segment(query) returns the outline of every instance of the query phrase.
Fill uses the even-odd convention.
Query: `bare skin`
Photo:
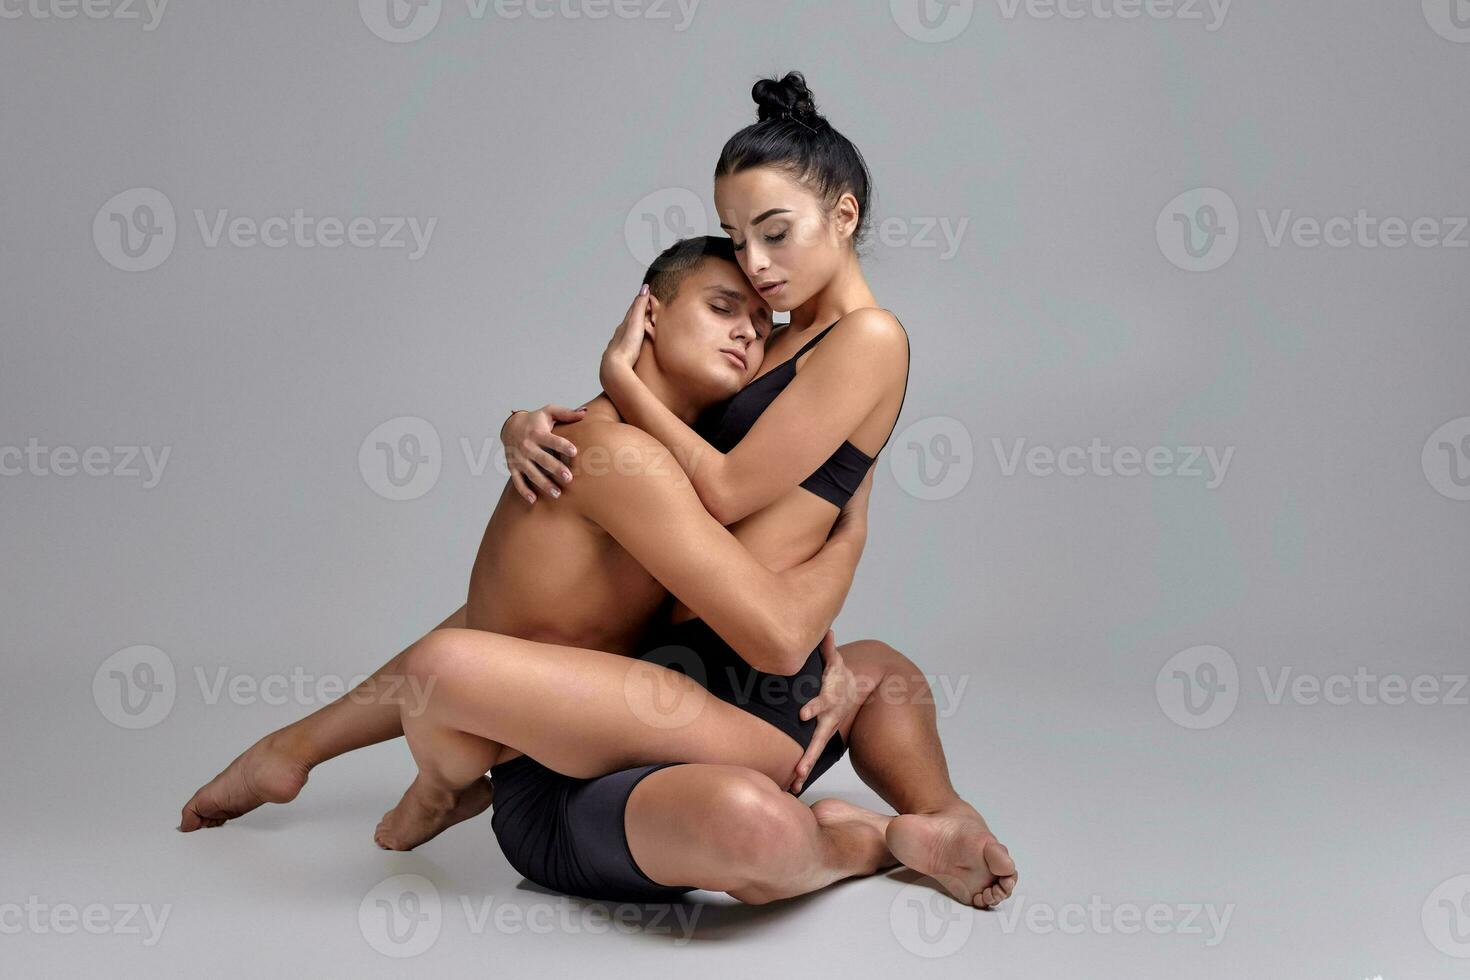
[[[887,862],[902,850],[910,867],[935,877],[957,898],[971,904],[994,904],[1015,886],[1014,866],[973,807],[960,799],[949,782],[926,685],[905,701],[874,697],[842,722],[859,776],[905,816],[903,824],[884,823]],[[295,796],[312,766],[350,749],[396,736],[403,731],[399,705],[369,696],[353,700],[351,695],[299,723],[262,740],[189,801],[181,827],[215,826],[266,801],[283,802]],[[508,594],[555,595],[567,588],[561,580],[570,546],[556,545],[558,575],[548,574],[547,548],[514,541],[514,524],[503,538],[487,533],[485,541],[506,540],[504,552],[482,549],[469,604],[440,626],[471,626],[469,611],[480,597],[476,625],[548,640],[588,643],[566,616],[576,616],[586,580],[577,583],[578,602],[550,603],[537,620],[536,606],[504,604]],[[734,536],[768,568],[789,568],[823,538],[836,508],[794,487],[780,499],[733,525]],[[841,647],[869,692],[878,691],[892,677],[923,679],[910,662],[882,643],[865,641]],[[593,601],[589,634],[604,630],[601,646],[618,652],[636,649],[636,629],[606,636],[610,615],[604,604]],[[630,801],[628,820],[630,843],[637,840],[641,799],[659,784],[700,766],[675,766],[644,780]],[[654,867],[667,848],[654,840],[633,846],[640,866]],[[497,588],[518,551],[529,554],[517,589]],[[464,812],[459,795],[424,800],[424,809],[444,815]],[[365,683],[365,687],[404,676],[404,651]],[[748,882],[731,894],[762,895],[781,891],[770,882]],[[403,847],[425,831],[395,835],[389,827],[383,840]],[[806,338],[793,336],[771,362],[790,355]],[[671,873],[654,879],[684,884],[688,877]],[[692,786],[681,798],[689,805],[701,798]],[[672,822],[666,806],[660,827],[666,835]],[[859,859],[845,867],[863,869],[877,864]],[[829,862],[811,881],[835,872]],[[613,612],[624,613],[630,605],[622,600]],[[800,752],[787,738],[787,752]],[[504,497],[496,515],[507,512]],[[793,853],[783,861],[797,864]]]

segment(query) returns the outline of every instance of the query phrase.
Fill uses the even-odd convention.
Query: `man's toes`
[[[1016,870],[1014,862],[1005,847],[996,840],[992,839],[983,848],[982,855],[988,869],[998,878],[1002,878],[1014,875]]]

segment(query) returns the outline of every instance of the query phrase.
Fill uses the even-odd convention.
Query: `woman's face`
[[[843,195],[835,208],[829,208],[812,190],[782,171],[769,167],[756,167],[715,180],[715,204],[722,228],[730,235],[743,270],[762,298],[776,311],[786,312],[801,306],[836,276],[851,249],[851,235],[856,223],[856,203],[851,195]]]

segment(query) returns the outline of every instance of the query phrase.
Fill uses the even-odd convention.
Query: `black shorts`
[[[634,902],[676,902],[696,886],[671,886],[654,882],[636,864],[629,849],[624,820],[627,801],[636,785],[647,775],[680,762],[640,766],[589,779],[572,778],[550,770],[526,755],[491,768],[494,791],[492,828],[506,858],[518,873],[544,887],[591,899]],[[824,664],[819,651],[814,651],[798,673],[788,676],[764,674],[751,668],[701,620],[690,620],[661,629],[642,658],[689,674],[720,698],[762,718],[788,734],[805,749],[815,732],[816,720],[802,721],[798,716],[801,706],[818,693]],[[813,767],[803,789],[810,786],[847,751],[841,733],[834,733]]]

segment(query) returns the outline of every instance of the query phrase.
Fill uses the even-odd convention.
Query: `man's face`
[[[718,257],[705,257],[685,276],[672,300],[666,304],[654,299],[650,309],[654,320],[653,351],[659,371],[705,407],[731,397],[753,378],[763,361],[766,339],[772,328],[771,311],[736,265]]]

